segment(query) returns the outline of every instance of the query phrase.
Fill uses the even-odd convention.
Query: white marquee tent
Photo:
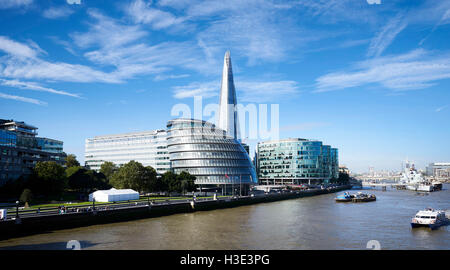
[[[131,189],[115,189],[113,188],[109,190],[99,190],[94,192],[89,195],[89,201],[93,201],[94,198],[96,202],[115,202],[120,201],[135,200],[139,199],[139,193]]]

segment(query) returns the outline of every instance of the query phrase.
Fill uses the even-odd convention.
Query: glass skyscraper
[[[296,138],[289,139],[261,142],[257,146],[257,155],[256,159],[258,177],[261,184],[277,185],[292,184],[319,184],[327,182],[333,178],[338,178],[338,152],[336,148],[332,148],[328,145],[323,145],[321,141],[318,141]]]
[[[160,175],[170,169],[170,162],[167,150],[167,140],[166,142],[167,132],[164,130],[154,130],[156,131],[138,132],[113,135],[98,136],[86,139],[85,144],[85,165],[92,169],[99,171],[101,165],[106,161],[112,162],[119,166],[133,160],[141,163],[145,166],[152,166]]]

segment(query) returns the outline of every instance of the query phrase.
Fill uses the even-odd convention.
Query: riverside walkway
[[[135,201],[130,201],[111,203],[92,203],[91,205],[55,207],[27,210],[23,209],[19,211],[17,207],[15,212],[8,213],[7,218],[0,221],[0,239],[5,239],[13,237],[38,233],[55,230],[86,226],[162,216],[167,215],[183,213],[189,213],[197,211],[206,211],[262,203],[268,203],[282,200],[293,199],[337,192],[352,188],[348,185],[346,186],[336,186],[304,190],[293,190],[282,192],[245,196],[219,197],[186,198],[167,200],[150,200],[150,198],[142,199]]]

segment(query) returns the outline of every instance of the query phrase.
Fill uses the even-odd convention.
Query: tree
[[[69,154],[65,159],[66,163],[65,163],[67,168],[71,167],[80,166],[80,164],[77,160],[75,155],[73,154]]]
[[[67,181],[65,169],[57,163],[53,161],[45,161],[43,162],[37,162],[37,163],[33,171],[33,174],[30,180],[31,189],[37,191],[37,193],[47,195],[58,195],[62,193],[67,184]]]
[[[337,179],[338,183],[343,184],[348,184],[350,181],[350,177],[347,173],[341,172],[339,172],[339,178]]]
[[[166,171],[161,177],[161,184],[162,190],[160,191],[165,191],[169,192],[169,197],[171,192],[181,192],[182,190],[179,179],[178,180],[178,175],[170,171]]]
[[[110,180],[110,184],[114,187],[120,189],[125,189],[129,188],[141,192],[148,192],[153,191],[153,189],[156,185],[156,172],[151,166],[145,167],[140,163],[132,160],[119,168],[112,176]]]
[[[68,179],[68,185],[70,189],[82,192],[90,192],[95,189],[106,189],[110,187],[107,182],[106,178],[103,173],[98,173],[92,170],[89,170],[79,166],[75,167],[71,167],[66,169],[66,175]]]
[[[33,195],[32,194],[31,190],[27,188],[28,189],[24,189],[21,195],[19,201],[20,199],[20,202],[27,204],[31,202],[32,200]]]
[[[100,168],[100,172],[104,174],[107,180],[107,181],[111,181],[110,180],[112,176],[118,169],[116,165],[112,162],[109,162],[107,161],[103,163]]]
[[[195,191],[196,190],[196,186],[195,183],[196,177],[187,172],[183,171],[178,176],[178,178],[180,182],[180,187],[183,193]]]

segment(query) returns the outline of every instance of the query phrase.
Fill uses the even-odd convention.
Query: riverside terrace
[[[151,199],[147,197],[132,201],[99,204],[95,202],[83,205],[59,207],[53,207],[43,208],[38,211],[36,209],[30,210],[17,210],[8,214],[6,219],[0,221],[0,239],[6,239],[20,236],[46,232],[53,230],[63,229],[131,220],[161,216],[180,213],[185,213],[235,207],[239,206],[271,202],[337,192],[352,188],[349,185],[294,191],[288,191],[256,195],[244,196],[220,196],[195,198],[159,199]]]

